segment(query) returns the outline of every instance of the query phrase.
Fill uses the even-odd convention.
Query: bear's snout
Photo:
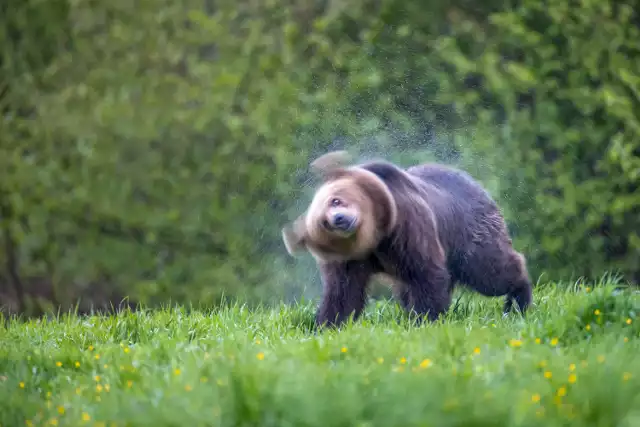
[[[353,216],[343,212],[337,212],[332,216],[331,221],[332,219],[332,224],[334,228],[343,232],[348,232],[352,231],[355,227],[356,223],[356,218]]]

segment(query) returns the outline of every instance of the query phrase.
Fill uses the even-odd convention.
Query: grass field
[[[403,426],[567,426],[638,427],[640,418],[640,294],[607,284],[593,287],[548,285],[535,289],[535,305],[525,320],[513,314],[503,319],[500,312],[502,301],[464,294],[454,310],[439,324],[414,327],[394,303],[372,303],[361,320],[338,331],[313,331],[314,305],[251,310],[238,305],[209,313],[174,308],[101,317],[62,316],[55,320],[20,322],[7,319],[0,333],[0,424],[4,427],[29,425],[74,426]]]

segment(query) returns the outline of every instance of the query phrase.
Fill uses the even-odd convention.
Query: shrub
[[[479,158],[489,163],[499,177],[501,199],[507,202],[518,246],[528,253],[535,275],[545,271],[556,280],[578,276],[594,278],[606,271],[618,271],[637,283],[640,279],[640,241],[638,231],[640,227],[640,143],[639,98],[640,84],[639,9],[630,2],[611,1],[574,3],[567,1],[540,2],[523,0],[516,7],[491,14],[488,25],[480,25],[464,14],[454,14],[453,33],[438,40],[437,52],[453,71],[447,99],[456,104],[458,113],[472,116],[478,129],[491,133],[491,137],[475,140],[467,148],[469,162]],[[457,82],[474,82],[474,87],[461,90]]]
[[[67,4],[61,1],[47,26],[52,44],[30,37],[4,37],[3,71],[12,89],[0,146],[0,188],[4,236],[10,236],[20,263],[17,273],[26,281],[44,277],[55,285],[58,300],[71,300],[81,292],[93,299],[99,288],[151,303],[172,299],[214,301],[223,294],[277,298],[304,293],[314,294],[309,261],[292,271],[278,234],[283,222],[298,214],[311,193],[307,168],[310,158],[329,149],[348,148],[364,157],[383,155],[402,164],[434,159],[462,165],[483,181],[504,205],[518,248],[527,253],[534,276],[546,271],[559,280],[573,274],[594,276],[615,268],[638,280],[638,196],[634,196],[640,172],[638,153],[637,10],[618,2],[584,2],[570,7],[568,0],[544,3],[523,0],[513,7],[496,0],[479,6],[463,1],[431,4],[427,15],[422,2],[390,0],[299,3],[286,0],[255,2],[222,0],[214,8],[194,0],[141,2],[82,0]],[[14,33],[27,34],[34,12],[47,17],[54,10],[26,0],[21,13],[5,14],[5,20],[17,23]]]

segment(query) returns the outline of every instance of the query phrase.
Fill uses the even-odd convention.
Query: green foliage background
[[[214,304],[224,295],[260,302],[316,296],[320,289],[312,260],[287,258],[279,235],[282,224],[299,213],[313,190],[306,166],[313,157],[331,148],[347,148],[363,157],[384,156],[403,165],[433,159],[463,166],[484,183],[505,209],[518,249],[527,254],[534,279],[544,273],[558,280],[620,272],[630,281],[640,280],[640,196],[636,194],[640,177],[640,45],[638,1],[551,1],[431,2],[380,0],[295,2],[285,0],[199,1],[10,0],[2,12],[1,58],[3,115],[0,144],[0,198],[2,238],[0,281],[4,302],[16,294],[24,309],[33,310],[36,296],[65,307],[81,298],[83,306],[117,303],[124,296],[150,305],[168,301]]]

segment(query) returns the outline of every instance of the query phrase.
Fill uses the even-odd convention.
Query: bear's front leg
[[[323,297],[316,316],[316,325],[338,326],[347,320],[349,316],[353,314],[354,320],[358,318],[364,309],[366,298],[366,288],[373,271],[372,267],[368,261],[348,261],[344,262],[327,262],[319,265],[320,272],[323,284]]]

